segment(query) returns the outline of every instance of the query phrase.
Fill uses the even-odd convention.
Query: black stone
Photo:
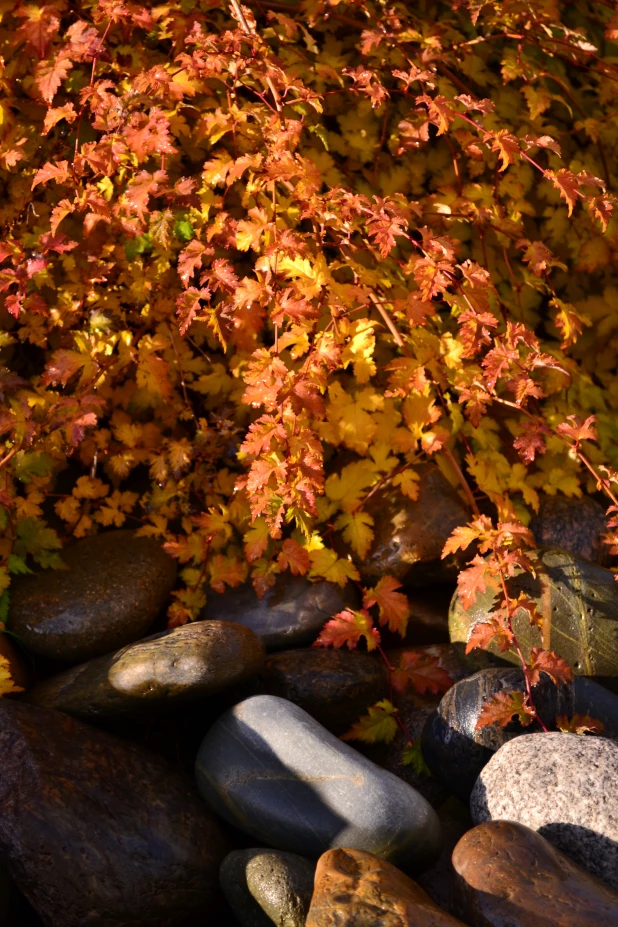
[[[12,585],[8,627],[33,653],[70,663],[76,663],[110,652],[143,636],[165,604],[176,578],[176,564],[153,539],[136,537],[132,531],[109,531],[76,542],[63,549],[62,558],[68,569],[44,571],[31,575],[17,577]]]
[[[260,601],[251,583],[226,591],[222,594],[211,593],[200,618],[232,621],[246,625],[260,637],[268,651],[272,651],[301,646],[313,643],[328,620],[349,605],[354,607],[358,600],[354,588],[348,585],[343,591],[337,584],[325,582],[312,583],[303,577],[283,573],[278,575],[275,584]]]
[[[219,829],[189,781],[172,773],[165,763],[132,745],[124,743],[62,713],[5,700],[0,705],[0,853],[11,875],[48,927],[143,927],[190,927],[198,915],[206,917],[217,901],[219,864],[226,851]]]
[[[476,725],[481,709],[487,698],[500,692],[525,691],[524,675],[519,669],[487,669],[459,682],[444,695],[437,710],[429,716],[422,733],[422,745],[423,755],[434,776],[454,794],[466,802],[480,772],[502,745],[515,737],[540,730],[537,724],[524,728],[515,720],[502,729],[496,724],[476,730]],[[534,702],[540,716],[549,729],[555,730],[555,717],[564,714],[571,718],[574,714],[588,715],[603,723],[607,737],[618,739],[618,697],[593,681],[582,677],[575,677],[573,683],[556,686],[544,672],[539,683],[533,690]]]

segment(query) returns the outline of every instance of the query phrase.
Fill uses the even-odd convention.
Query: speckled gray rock
[[[513,619],[514,630],[525,656],[535,647],[553,650],[563,657],[577,675],[618,677],[618,587],[611,571],[559,549],[540,550],[542,569],[537,569],[537,577],[524,573],[510,581],[510,594],[516,598],[522,591],[535,601],[543,620],[540,628],[531,626],[527,612],[519,608]],[[463,646],[468,640],[471,628],[477,621],[487,620],[494,606],[494,590],[490,590],[477,596],[475,603],[466,611],[458,595],[453,596],[449,617],[450,640]],[[513,649],[502,653],[493,642],[488,649],[490,654],[519,665],[519,659]],[[477,654],[485,655],[483,651],[471,651],[471,662],[479,669]]]
[[[403,865],[429,867],[440,851],[441,837],[438,816],[420,794],[396,777],[378,767],[330,733],[295,704],[275,696],[261,695],[245,700],[221,716],[206,735],[195,762],[199,789],[212,809],[235,826],[268,845],[314,857],[335,846],[357,847]]]
[[[503,745],[481,772],[471,796],[471,812],[474,823],[500,819],[518,822],[535,830],[588,871],[618,889],[618,743],[601,737],[549,732],[519,737]]]
[[[428,718],[422,731],[422,749],[425,760],[437,780],[445,785],[451,792],[467,802],[478,775],[497,750],[508,740],[540,730],[539,726],[524,728],[516,719],[503,727],[496,724],[476,730],[476,724],[481,710],[487,699],[499,693],[507,693],[515,690],[525,692],[525,680],[521,670],[505,668],[483,670],[455,684],[442,698],[437,709]],[[534,688],[534,702],[540,716],[550,730],[557,730],[554,722],[557,716],[589,715],[603,723],[605,735],[618,741],[618,696],[586,677],[576,676],[572,683],[556,686],[547,674],[541,674],[540,683]]]
[[[579,499],[556,495],[542,497],[538,515],[532,520],[530,527],[539,546],[567,550],[576,556],[602,564],[607,560],[608,547],[603,542],[603,536],[607,530],[604,508],[592,498],[586,497]]]
[[[243,927],[300,927],[304,926],[313,891],[315,863],[299,855],[265,848],[232,851],[224,860],[220,869],[220,880],[222,888],[230,905]]]
[[[227,622],[205,621],[188,625],[148,637],[115,653],[72,668],[46,680],[29,691],[26,700],[30,703],[59,710],[83,719],[115,716],[144,710],[163,704],[213,695],[248,679],[260,670],[265,658],[263,644],[249,628]]]
[[[358,598],[353,587],[349,585],[343,590],[336,584],[325,582],[312,583],[303,577],[284,573],[278,575],[275,584],[260,601],[252,584],[248,583],[220,594],[214,593],[209,595],[207,604],[200,618],[232,621],[246,625],[260,637],[269,652],[313,643],[327,621],[334,615],[349,605],[355,606]]]
[[[176,564],[153,539],[136,537],[131,531],[107,532],[75,542],[63,550],[62,558],[68,569],[43,571],[33,575],[16,577],[11,589],[11,601],[8,627],[29,649],[38,654],[71,663],[75,663],[110,652],[143,636],[164,605],[175,582]]]

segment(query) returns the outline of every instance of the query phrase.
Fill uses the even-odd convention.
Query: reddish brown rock
[[[509,821],[493,821],[480,824],[463,836],[455,848],[452,859],[455,872],[455,893],[458,912],[474,927],[614,927],[618,926],[618,893],[577,866],[536,832],[521,824]]]
[[[330,850],[319,858],[316,872],[314,893],[305,927],[397,927],[464,927],[461,922],[438,908],[417,884],[392,865],[364,851],[346,848]]]

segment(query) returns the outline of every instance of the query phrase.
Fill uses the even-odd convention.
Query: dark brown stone
[[[449,584],[437,584],[423,588],[410,588],[405,590],[411,610],[411,614],[403,641],[403,645],[432,644],[449,643],[448,617],[451,598],[455,587]],[[383,635],[385,642],[387,635]]]
[[[94,729],[59,712],[29,706],[13,701],[0,702],[0,851],[11,875],[48,927],[142,927],[186,927],[200,914],[206,918],[215,901],[219,864],[226,851],[217,825],[188,781],[171,772],[165,763],[135,747]]]
[[[34,653],[71,663],[82,661],[110,652],[139,638],[146,632],[164,605],[175,582],[176,564],[153,539],[137,537],[131,531],[107,532],[78,541],[63,550],[62,558],[68,569],[43,571],[33,575],[17,577],[11,588],[11,602],[8,627]]]
[[[283,652],[269,656],[260,677],[260,691],[287,699],[297,704],[329,730],[337,734],[344,733],[369,706],[388,695],[387,675],[384,665],[377,656],[340,650],[297,649]]]
[[[455,581],[458,568],[457,558],[451,557],[441,560],[443,547],[454,528],[467,522],[470,515],[457,493],[451,486],[435,464],[427,464],[417,469],[421,477],[418,500],[413,501],[389,484],[374,494],[365,505],[365,511],[373,517],[375,537],[373,545],[361,567],[362,578],[369,583],[379,580],[385,573],[391,575],[403,582],[414,585],[424,585],[449,579]]]
[[[468,806],[451,795],[437,811],[443,834],[443,847],[440,856],[432,866],[415,877],[420,885],[437,905],[455,916],[459,914],[455,905],[454,888],[455,874],[452,863],[452,854],[455,847],[465,833],[474,826],[470,814]]]
[[[320,857],[317,866],[314,892],[305,927],[406,927],[463,927],[461,922],[438,908],[418,885],[391,864],[361,849],[331,849]]]
[[[535,601],[543,619],[541,628],[531,627],[527,613],[520,608],[513,619],[514,630],[527,659],[531,648],[540,647],[557,652],[571,667],[577,675],[618,677],[618,587],[611,571],[561,550],[549,549],[540,552],[540,567],[535,578],[529,574],[522,574],[510,581],[510,594],[517,598],[522,590]],[[464,609],[458,596],[453,596],[449,618],[451,640],[464,646],[468,639],[472,625],[489,617],[495,600],[493,589],[480,595],[469,609]],[[518,665],[519,659],[514,651],[500,652],[493,643],[489,648],[489,654]],[[471,664],[480,667],[473,650]]]
[[[458,908],[462,916],[474,927],[593,927],[618,927],[618,893],[577,866],[541,836],[523,825],[510,821],[493,821],[481,824],[464,835],[453,852],[453,865],[456,873],[455,890]]]
[[[110,655],[74,667],[41,683],[29,692],[26,700],[33,704],[56,709],[84,719],[115,716],[144,710],[163,704],[209,696],[243,682],[259,671],[264,661],[264,648],[258,637],[246,627],[228,622],[203,621],[151,636]]]
[[[602,506],[589,496],[579,499],[556,495],[542,497],[538,516],[531,522],[530,527],[539,546],[551,548],[560,548],[582,558],[602,564],[606,563],[608,547],[603,542],[603,535],[607,530],[605,512]]]

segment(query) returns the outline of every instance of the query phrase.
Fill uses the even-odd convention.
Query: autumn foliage
[[[535,569],[528,524],[541,492],[574,496],[603,490],[608,498],[610,535],[618,526],[617,357],[615,185],[618,180],[618,20],[612,3],[577,0],[463,0],[384,4],[376,0],[309,0],[251,3],[180,0],[164,4],[106,0],[36,4],[7,0],[0,5],[1,313],[1,601],[6,614],[11,574],[58,565],[62,543],[109,526],[128,526],[159,539],[180,562],[182,582],[169,612],[171,627],[196,618],[207,597],[249,579],[262,595],[280,571],[341,583],[360,580],[358,568],[373,542],[374,522],[362,505],[373,489],[389,480],[413,500],[418,492],[418,463],[431,457],[470,505],[470,525],[455,533],[446,551],[473,546],[473,562],[458,580],[464,605],[489,586],[497,591],[492,623],[475,627],[469,646],[512,645],[512,609],[533,607],[510,598],[505,581],[517,571]],[[410,611],[395,581],[388,576],[363,593],[362,609],[333,617],[319,639],[322,645],[378,645],[380,625],[402,631]],[[542,670],[564,680],[570,671],[551,655],[536,653],[526,676],[531,687]],[[531,721],[534,711],[527,698],[512,709]]]

